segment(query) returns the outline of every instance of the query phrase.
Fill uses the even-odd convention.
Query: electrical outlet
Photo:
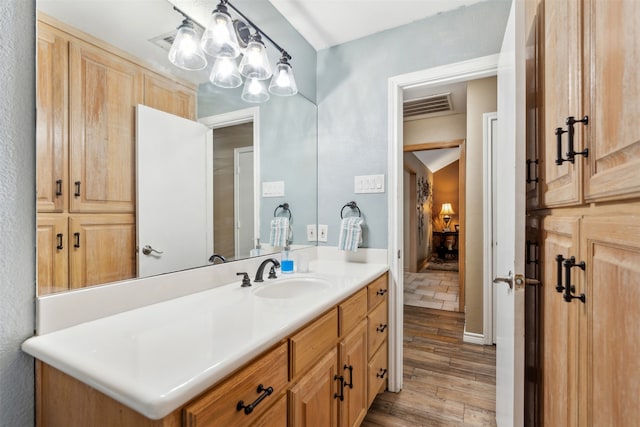
[[[328,236],[328,225],[324,224],[319,224],[318,227],[318,241],[323,242],[327,242]]]
[[[316,242],[317,240],[317,225],[315,224],[308,224],[307,227],[307,237],[308,241],[312,242]]]

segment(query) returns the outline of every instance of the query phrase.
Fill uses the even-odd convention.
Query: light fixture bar
[[[202,30],[203,30],[206,28],[203,26],[187,14],[180,9],[174,5],[173,7],[173,11],[174,10],[181,14],[184,18],[189,20],[190,21],[196,26]]]
[[[227,0],[220,0],[221,3],[227,5],[235,11],[239,15],[252,27],[262,36],[269,40],[274,47],[280,52],[280,54],[290,60],[293,58],[262,30],[254,23],[240,11],[231,3]]]

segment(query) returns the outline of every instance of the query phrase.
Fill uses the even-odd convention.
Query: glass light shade
[[[269,92],[275,95],[282,96],[294,96],[298,91],[291,65],[285,59],[281,59],[276,66],[274,73],[269,86]]]
[[[199,35],[195,30],[192,23],[185,19],[178,29],[176,36],[169,52],[168,57],[171,63],[180,68],[187,70],[200,70],[206,67],[207,63],[206,59],[199,45]]]
[[[456,214],[455,213],[452,208],[451,203],[443,203],[442,206],[440,213],[441,216],[450,216],[454,214]]]
[[[235,31],[233,27],[231,16],[226,11],[226,7],[220,4],[217,9],[212,13],[211,19],[201,39],[201,47],[204,52],[214,57],[219,58],[223,57],[232,58],[236,58],[240,53],[240,49]]]
[[[239,87],[242,83],[242,78],[239,72],[235,59],[231,58],[226,58],[217,58],[214,63],[209,79],[216,86],[224,88],[234,88]]]
[[[259,35],[255,35],[249,42],[241,62],[240,61],[239,70],[242,75],[248,78],[252,78],[262,80],[271,77],[272,73],[266,51],[266,48]]]
[[[253,78],[247,78],[243,89],[241,97],[244,101],[252,103],[259,103],[268,101],[270,97],[265,84],[263,81]]]

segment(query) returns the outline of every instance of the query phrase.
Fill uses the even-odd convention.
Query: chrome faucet
[[[216,258],[222,261],[222,263],[225,263],[226,261],[225,257],[219,254],[215,253],[209,258],[209,262],[211,263],[215,263]]]
[[[274,258],[268,258],[261,263],[256,273],[255,277],[254,282],[263,282],[263,274],[265,267],[270,263],[274,264],[270,267],[268,279],[272,279],[277,278],[275,271],[275,268],[279,268],[280,264],[278,260]]]

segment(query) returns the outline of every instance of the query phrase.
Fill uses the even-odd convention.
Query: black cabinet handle
[[[386,289],[379,289],[376,293],[378,295],[383,296],[389,291]]]
[[[244,409],[244,413],[247,415],[251,414],[255,407],[263,400],[268,396],[272,394],[274,390],[271,386],[266,388],[260,383],[257,388],[257,393],[261,395],[256,400],[248,405],[244,405],[244,401],[242,400],[239,401],[236,406],[237,411],[240,411]]]
[[[562,134],[566,133],[568,131],[566,131],[561,128],[556,128],[555,132],[556,138],[556,147],[557,151],[556,158],[556,162],[555,160],[556,165],[562,165],[565,161],[569,161],[569,159],[567,159],[563,158],[562,149]]]
[[[58,233],[56,236],[57,242],[56,248],[57,250],[61,250],[64,248],[63,245],[63,235],[62,233]]]
[[[74,182],[75,190],[74,196],[76,197],[80,197],[81,195],[81,182],[79,181]]]
[[[349,382],[344,384],[345,386],[350,388],[353,389],[353,366],[351,365],[347,365],[345,364],[343,368],[343,370],[348,370],[349,372]]]
[[[558,254],[555,259],[557,264],[557,283],[555,288],[558,293],[561,293],[564,289],[564,287],[562,283],[562,275],[563,263],[565,259],[562,255]]]
[[[380,367],[379,373],[378,373],[375,375],[379,378],[384,378],[384,377],[387,373],[387,369],[381,368]]]
[[[534,170],[536,170],[535,178],[532,177],[531,170],[531,165],[538,165],[539,163],[538,159],[533,160],[529,159],[527,159],[527,174],[526,183],[530,183],[534,182],[538,184],[539,180],[537,176],[537,170],[535,167]]]
[[[387,327],[389,325],[385,324],[380,324],[380,326],[375,329],[379,332],[384,332],[384,331]]]
[[[75,234],[74,232],[74,248],[80,248],[80,233],[76,232]]]
[[[583,118],[578,120],[573,116],[569,116],[566,120],[566,123],[568,127],[567,134],[568,132],[568,147],[567,158],[571,163],[575,163],[575,155],[583,155],[585,158],[588,157],[588,149],[586,148],[580,152],[575,152],[574,147],[574,138],[575,132],[574,125],[577,123],[581,123],[584,125],[588,125],[588,116],[584,116]]]
[[[342,376],[335,375],[333,379],[339,381],[340,385],[340,392],[334,394],[334,398],[337,398],[341,400],[342,402],[344,399],[344,377]]]
[[[56,190],[55,194],[56,196],[60,196],[63,194],[62,191],[62,181],[63,180],[60,179],[56,180]]]
[[[579,299],[584,305],[586,299],[584,292],[577,296],[572,293],[575,292],[575,286],[571,284],[571,268],[577,267],[584,271],[586,269],[586,265],[584,261],[577,263],[575,261],[575,257],[572,257],[565,259],[563,264],[565,269],[565,286],[564,293],[563,297],[566,302],[570,303],[574,299]]]

